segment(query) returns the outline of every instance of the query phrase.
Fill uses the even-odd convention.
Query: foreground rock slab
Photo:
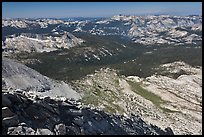
[[[129,117],[125,117],[120,115],[111,115],[97,109],[84,106],[84,105],[77,101],[71,100],[73,101],[63,98],[54,98],[54,99],[47,97],[41,98],[37,98],[30,94],[24,91],[20,91],[17,93],[14,91],[7,91],[3,90],[2,93],[5,96],[19,97],[20,101],[18,102],[14,102],[8,98],[11,103],[12,104],[6,107],[2,107],[2,121],[2,133],[10,135],[106,135],[119,135],[121,134],[126,135],[131,134],[136,135],[149,134],[147,135],[169,134],[173,134],[172,130],[168,127],[166,130],[162,130],[158,127],[153,125],[149,125],[144,122],[138,115],[133,114]]]

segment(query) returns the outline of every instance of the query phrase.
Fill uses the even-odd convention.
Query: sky
[[[120,14],[127,15],[152,15],[165,14],[181,16],[190,15],[202,15],[202,2],[2,2],[2,17],[5,18],[41,18],[45,17],[47,18],[51,18],[86,17],[109,17]]]

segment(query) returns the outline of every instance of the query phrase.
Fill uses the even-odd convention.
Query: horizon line
[[[141,14],[143,15],[139,14],[141,15],[131,14],[118,14],[111,16],[93,16],[95,17],[91,16],[83,17],[82,16],[68,17],[14,17],[16,18],[10,17],[11,18],[7,17],[2,17],[2,19],[53,19],[51,18],[56,19],[66,19],[71,18],[69,19],[76,18],[110,18],[118,15],[127,16],[159,16],[163,15],[174,16],[183,17],[187,16],[185,17],[190,16],[202,16],[202,12],[201,14],[197,14],[181,15],[175,15],[160,13],[162,14]]]

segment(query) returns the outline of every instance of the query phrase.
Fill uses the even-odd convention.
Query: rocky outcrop
[[[164,134],[167,135],[173,134],[172,130],[168,127],[166,130],[162,130],[158,127],[153,125],[149,125],[144,122],[139,116],[133,114],[129,117],[126,117],[118,115],[111,115],[97,109],[84,106],[84,105],[79,102],[70,100],[65,98],[58,98],[52,99],[49,97],[39,97],[30,93],[20,90],[16,90],[8,91],[2,90],[2,133],[10,135],[108,135],[126,135],[128,134],[141,135],[145,134],[150,135]]]
[[[69,98],[79,99],[80,97],[80,95],[75,91],[67,84],[63,82],[53,80],[47,77],[42,75],[38,72],[22,64],[7,58],[2,57],[2,88],[8,89],[9,88],[17,89],[21,89],[25,90],[29,92],[36,92],[36,94],[41,95],[46,95],[52,97],[59,96],[63,96]]]
[[[183,74],[192,75],[197,75],[195,74],[200,75],[202,75],[202,71],[201,67],[197,66],[198,67],[193,67],[189,65],[182,61],[176,61],[176,62],[164,64],[159,66],[164,70],[162,71],[164,71],[168,72],[172,74],[174,74],[179,73],[180,75],[178,76],[182,75],[182,73],[183,71]]]

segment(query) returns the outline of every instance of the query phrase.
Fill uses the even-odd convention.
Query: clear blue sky
[[[120,14],[124,14],[127,15],[127,14],[136,15],[159,14],[182,15],[180,16],[187,15],[197,14],[201,15],[202,13],[202,2],[3,2],[2,5],[2,17],[5,18],[27,18],[50,17],[54,17],[58,18],[69,17],[110,17],[114,15]]]

